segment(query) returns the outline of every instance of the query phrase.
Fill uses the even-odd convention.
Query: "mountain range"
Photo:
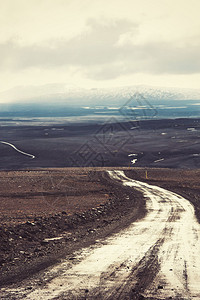
[[[21,86],[0,93],[0,117],[53,117],[82,116],[95,115],[96,117],[101,115],[126,115],[131,113],[141,118],[144,114],[144,110],[163,118],[180,117],[198,117],[200,114],[200,90],[187,89],[169,88],[154,87],[142,85],[112,88],[98,88],[86,89],[65,84],[50,84],[41,86],[29,86],[25,87]]]
[[[153,100],[161,101],[166,100],[200,100],[200,89],[186,89],[162,87],[156,87],[143,85],[131,86],[108,88],[97,88],[87,89],[71,85],[63,84],[46,84],[48,85],[36,86],[19,86],[5,91],[0,93],[0,103],[24,103],[31,102],[31,103],[43,101],[44,102],[54,102],[55,100],[62,103],[74,105],[89,105],[93,104],[106,105],[114,105],[112,104],[120,105],[126,100],[135,95],[136,93],[141,95],[150,101]]]

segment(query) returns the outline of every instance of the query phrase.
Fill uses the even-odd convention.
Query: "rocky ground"
[[[0,249],[0,261],[1,269],[0,286],[18,281],[56,262],[66,255],[73,261],[73,252],[80,248],[96,242],[100,238],[105,237],[125,227],[135,220],[142,218],[145,214],[145,201],[140,192],[134,191],[128,187],[123,187],[116,182],[110,180],[104,168],[92,168],[78,169],[64,169],[6,172],[0,172],[1,188],[0,193],[1,223],[0,236],[1,240]],[[200,220],[200,175],[200,170],[145,169],[141,168],[126,168],[125,172],[130,177],[166,188],[182,195],[194,204],[198,220]],[[139,299],[140,295],[136,295],[131,299]]]
[[[122,188],[113,183],[104,172],[98,171],[91,169],[68,169],[66,170],[47,170],[39,171],[1,172],[1,179],[2,184],[0,200],[1,212],[1,223],[0,236],[1,240],[0,249],[0,263],[1,267],[0,284],[4,285],[26,277],[33,273],[42,269],[55,262],[65,255],[71,255],[73,251],[95,242],[96,239],[108,235],[121,228],[140,217],[144,216],[145,210],[144,206],[145,204],[139,192],[133,193],[131,189],[127,188]],[[49,171],[51,175],[51,180],[49,180]],[[53,191],[52,190],[52,181],[54,182]],[[6,192],[6,185],[8,188]],[[73,254],[71,258],[73,261]]]

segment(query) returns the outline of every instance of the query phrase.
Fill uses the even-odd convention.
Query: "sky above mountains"
[[[40,85],[57,82],[63,82],[87,88],[94,87],[105,87],[144,84],[159,86],[171,86],[178,87],[199,88],[200,78],[200,20],[199,16],[200,4],[199,0],[139,0],[105,0],[25,0],[0,0],[0,9],[1,13],[0,24],[1,29],[0,34],[0,92],[18,85]]]

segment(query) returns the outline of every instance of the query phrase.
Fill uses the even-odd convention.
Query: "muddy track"
[[[32,283],[31,289],[27,289],[27,282],[18,287],[3,288],[1,299],[8,299],[129,299],[200,299],[199,285],[200,279],[200,261],[199,257],[200,245],[200,226],[195,217],[193,206],[184,198],[172,192],[156,186],[130,179],[124,175],[123,171],[109,171],[110,178],[123,186],[133,188],[142,192],[146,200],[147,215],[142,219],[133,223],[126,228],[106,239],[98,240],[95,245],[84,248],[76,253],[73,262],[66,259],[56,266],[39,275]],[[42,286],[40,276],[44,279]]]

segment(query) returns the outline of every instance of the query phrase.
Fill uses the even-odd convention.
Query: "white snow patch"
[[[156,163],[164,160],[164,158],[160,159],[153,161]]]
[[[137,161],[137,159],[134,159],[130,161],[132,162],[130,163],[135,164]]]
[[[187,128],[188,131],[193,131],[191,132],[197,131],[196,128]]]

